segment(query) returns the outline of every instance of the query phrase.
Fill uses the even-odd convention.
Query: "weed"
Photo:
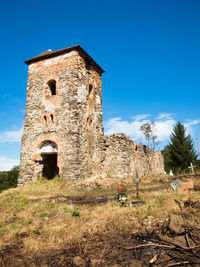
[[[23,226],[27,226],[32,224],[34,222],[31,220],[27,220],[29,221],[25,221],[21,222],[22,227]]]
[[[41,213],[40,213],[39,217],[42,218],[46,217],[48,214],[47,212],[43,212]]]
[[[0,236],[4,236],[6,234],[4,232],[0,232]]]
[[[13,223],[10,225],[12,229],[16,229],[17,227],[15,223]]]
[[[41,229],[39,228],[35,228],[37,229],[34,229],[31,231],[35,234],[41,234]]]
[[[28,205],[29,204],[29,200],[26,198],[19,195],[19,193],[8,193],[6,196],[6,201],[9,207],[21,208]]]
[[[71,211],[68,207],[64,207],[63,209],[65,213],[71,212]]]
[[[147,216],[150,216],[151,214],[152,206],[150,205],[149,204],[147,212]]]
[[[73,216],[75,217],[80,216],[80,212],[78,211],[73,211],[72,213],[72,217]]]
[[[44,208],[51,209],[55,208],[56,205],[53,203],[48,203],[44,206],[46,207]]]

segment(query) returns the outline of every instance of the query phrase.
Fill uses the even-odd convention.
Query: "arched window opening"
[[[93,87],[90,83],[89,88],[89,96],[92,96],[93,88]]]
[[[56,95],[56,81],[55,80],[51,80],[47,82],[48,85],[51,92],[52,97],[54,95]]]
[[[45,114],[44,118],[44,122],[46,125],[47,121],[47,116]]]
[[[53,124],[54,121],[53,114],[51,114],[50,116],[50,120]]]
[[[137,145],[136,144],[135,151],[139,150],[138,149]]]

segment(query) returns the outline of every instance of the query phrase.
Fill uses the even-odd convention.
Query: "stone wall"
[[[155,152],[147,147],[140,144],[138,144],[128,137],[122,133],[120,134],[114,134],[108,137],[104,137],[104,145],[103,149],[104,153],[104,157],[102,163],[102,169],[101,169],[103,176],[108,175],[114,177],[127,178],[132,177],[137,175],[142,176],[152,174],[164,174],[164,168],[163,157],[160,151]]]

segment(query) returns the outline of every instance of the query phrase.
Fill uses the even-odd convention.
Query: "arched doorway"
[[[42,161],[43,167],[42,172],[42,176],[48,179],[52,179],[57,175],[59,175],[59,170],[57,162],[58,154],[58,147],[56,143],[52,141],[44,141],[40,146],[38,149],[37,153],[42,157]]]

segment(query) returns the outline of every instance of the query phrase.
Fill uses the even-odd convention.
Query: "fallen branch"
[[[170,264],[165,267],[179,266],[178,265],[186,264],[190,264],[192,262],[186,261],[182,261],[184,262],[179,262]]]
[[[119,248],[123,248],[127,250],[130,250],[139,248],[152,246],[157,247],[167,248],[171,249],[175,249],[176,247],[177,246],[172,246],[157,244],[152,244],[154,243],[150,244],[143,244],[131,247],[121,247]]]
[[[168,246],[170,245],[166,245],[158,244],[150,243],[148,244],[143,244],[131,247],[120,247],[118,248],[123,248],[127,250],[138,249],[136,248],[148,247],[150,246],[159,247],[173,249],[177,249],[190,250],[194,250],[200,248],[200,246],[187,247],[183,247],[174,245]]]

